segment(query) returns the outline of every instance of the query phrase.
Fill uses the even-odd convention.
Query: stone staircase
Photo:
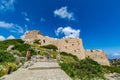
[[[32,66],[27,69],[29,70],[37,70],[50,69],[60,69],[60,67],[57,62],[38,62],[36,63]]]
[[[51,62],[53,61],[47,62],[49,61],[43,61],[41,62],[37,62],[30,66],[26,68],[21,68],[9,75],[6,75],[1,78],[0,79],[1,80],[73,80],[62,70],[61,69],[57,62],[55,61]]]

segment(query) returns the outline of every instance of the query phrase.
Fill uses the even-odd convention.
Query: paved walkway
[[[32,66],[26,69],[22,68],[21,68],[9,75],[7,75],[1,78],[5,78],[2,80],[71,80],[71,78],[62,70],[60,68],[57,62],[38,62],[36,63]]]

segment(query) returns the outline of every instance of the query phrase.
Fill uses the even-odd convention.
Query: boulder
[[[7,49],[7,51],[9,51],[13,50],[15,46],[14,45],[10,45]]]

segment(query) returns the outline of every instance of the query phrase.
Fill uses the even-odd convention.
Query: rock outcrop
[[[93,52],[89,51],[85,51],[82,43],[82,39],[78,38],[71,38],[57,39],[52,38],[47,36],[43,36],[39,31],[35,30],[34,30],[32,31],[31,31],[27,33],[26,34],[24,39],[23,39],[26,43],[30,43],[31,44],[36,40],[40,40],[41,46],[44,45],[52,44],[57,46],[59,50],[60,51],[64,51],[72,54],[77,56],[77,57],[81,59],[85,59],[87,57],[91,58],[99,63],[99,64],[104,65],[109,65],[109,62],[105,53],[106,52],[95,50]]]

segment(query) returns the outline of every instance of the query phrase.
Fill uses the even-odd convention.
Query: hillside
[[[87,58],[83,60],[81,60],[76,56],[70,53],[64,52],[60,52],[58,51],[58,47],[52,44],[48,45],[41,46],[38,41],[33,42],[33,44],[25,44],[23,40],[18,39],[16,40],[11,40],[1,41],[0,44],[0,61],[0,76],[2,76],[8,73],[8,69],[11,65],[12,67],[12,71],[14,71],[18,69],[26,63],[25,58],[26,51],[29,49],[31,53],[31,58],[33,55],[50,56],[51,59],[56,59],[59,64],[60,65],[62,70],[64,70],[67,75],[68,75],[73,79],[78,79],[87,80],[95,78],[96,79],[107,79],[104,76],[104,74],[112,72],[112,73],[115,72],[120,73],[119,68],[107,66],[103,66],[99,64],[95,61],[89,58]],[[14,45],[14,49],[7,51],[7,48],[12,45]],[[30,58],[29,60],[31,60]]]

